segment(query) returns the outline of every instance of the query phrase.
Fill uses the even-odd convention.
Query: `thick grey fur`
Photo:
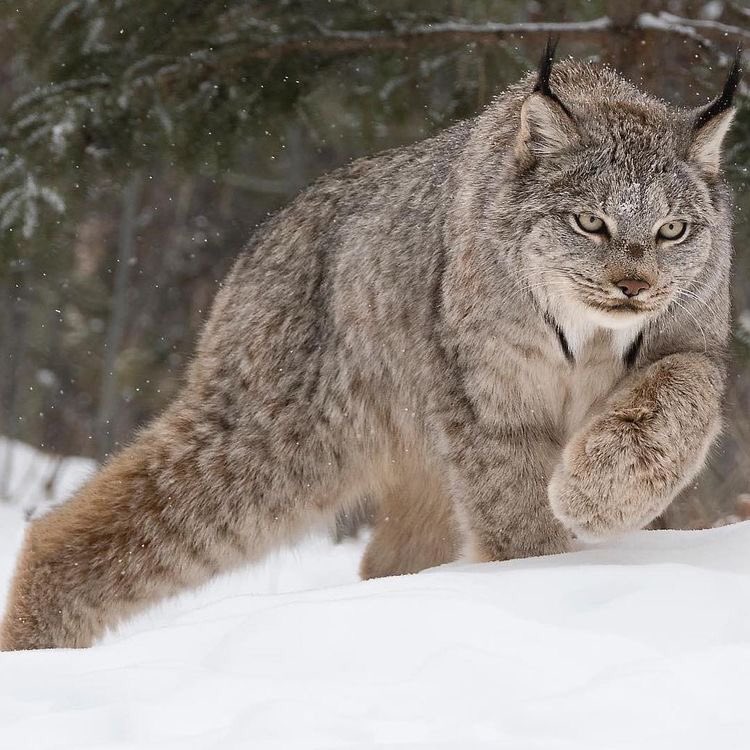
[[[700,112],[675,109],[637,90],[607,68],[567,61],[555,66],[549,81],[554,98],[535,90],[534,74],[503,93],[482,114],[423,142],[357,161],[317,181],[257,231],[221,288],[178,399],[69,502],[29,527],[1,633],[3,649],[87,645],[118,620],[163,597],[293,540],[369,496],[378,508],[377,525],[361,569],[365,577],[409,572],[459,557],[482,561],[564,552],[574,536],[592,540],[642,527],[658,515],[697,473],[719,428],[729,325],[730,197],[719,168],[719,148],[733,111],[725,109],[694,128]],[[684,241],[657,240],[658,227],[668,219],[690,222]],[[576,224],[575,215],[589,212],[606,219],[608,231],[589,235]],[[617,286],[621,279],[645,280],[651,288],[631,300]]]

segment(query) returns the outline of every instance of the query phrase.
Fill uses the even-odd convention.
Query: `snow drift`
[[[9,749],[84,748],[234,749],[361,748],[568,750],[631,748],[746,748],[750,742],[746,684],[750,671],[750,523],[701,532],[641,532],[603,546],[555,557],[482,565],[451,565],[411,576],[358,583],[355,569],[363,544],[316,540],[167,603],[129,623],[91,650],[0,653],[0,747]],[[24,521],[17,507],[0,507],[0,590],[6,587]]]

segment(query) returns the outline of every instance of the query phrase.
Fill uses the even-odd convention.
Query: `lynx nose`
[[[650,284],[640,279],[623,279],[615,282],[615,284],[627,297],[635,297],[642,291],[650,290]]]

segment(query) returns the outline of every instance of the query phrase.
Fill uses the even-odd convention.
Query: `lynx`
[[[595,540],[642,527],[658,516],[700,469],[719,428],[729,320],[731,204],[720,166],[722,141],[733,117],[733,98],[740,77],[739,54],[719,97],[700,109],[677,109],[641,92],[608,68],[566,60],[553,67],[554,45],[548,45],[538,70],[499,96],[483,113],[426,141],[353,162],[317,182],[257,230],[218,293],[177,400],[70,500],[30,525],[9,596],[0,642],[3,650],[87,646],[119,621],[158,600],[287,544],[370,496],[378,505],[376,524],[360,570],[364,578],[401,574],[453,560],[489,561],[565,552],[573,539]]]

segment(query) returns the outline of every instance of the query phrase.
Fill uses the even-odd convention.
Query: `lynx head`
[[[564,63],[551,76],[554,45],[547,44],[533,91],[523,99],[514,147],[511,189],[513,207],[524,226],[519,229],[519,273],[527,288],[546,308],[593,325],[614,328],[638,325],[662,312],[682,295],[696,294],[690,287],[708,263],[719,232],[726,236],[728,218],[726,191],[720,173],[721,145],[734,114],[732,103],[740,78],[740,51],[720,95],[705,107],[681,111],[643,94],[608,69]]]

